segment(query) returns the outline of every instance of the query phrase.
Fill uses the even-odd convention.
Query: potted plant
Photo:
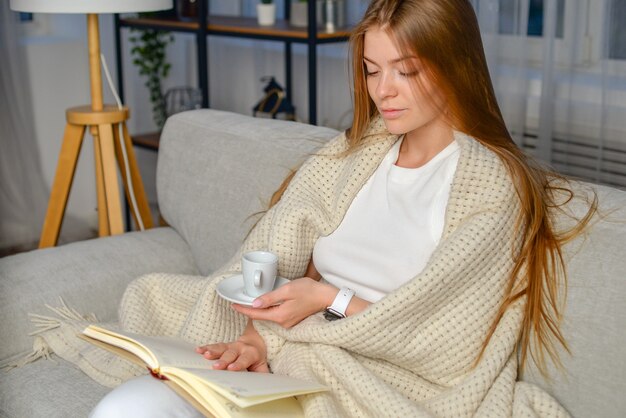
[[[257,17],[259,25],[266,26],[270,26],[275,24],[276,8],[273,0],[262,0],[257,6]]]
[[[146,77],[145,86],[150,90],[150,100],[152,107],[153,119],[159,130],[161,130],[167,117],[162,87],[162,80],[168,76],[171,65],[167,60],[166,53],[166,48],[169,43],[173,42],[174,38],[170,32],[166,32],[149,29],[143,29],[139,30],[133,29],[132,34],[129,39],[133,46],[131,50],[131,55],[133,59],[133,64],[139,68],[139,74]]]

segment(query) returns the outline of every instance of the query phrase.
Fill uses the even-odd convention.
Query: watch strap
[[[331,306],[327,307],[325,315],[326,319],[329,319],[329,316],[336,316],[332,319],[346,318],[346,311],[351,300],[355,294],[355,291],[346,287],[342,287],[339,291],[333,302]]]

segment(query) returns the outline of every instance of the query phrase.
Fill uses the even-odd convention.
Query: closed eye
[[[411,77],[415,76],[419,74],[419,71],[415,70],[417,71],[403,72],[399,72],[399,74],[403,77]]]

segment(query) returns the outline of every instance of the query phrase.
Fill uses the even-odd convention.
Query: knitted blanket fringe
[[[255,321],[255,326],[266,342],[269,362],[273,372],[318,381],[332,388],[331,392],[298,397],[307,417],[355,416],[470,417],[568,417],[567,412],[545,392],[527,383],[517,382],[517,348],[525,298],[516,301],[499,321],[479,362],[475,363],[501,301],[521,242],[515,227],[520,205],[508,173],[496,155],[470,137],[455,132],[461,151],[451,190],[441,241],[424,270],[409,282],[356,315],[330,323],[317,314],[286,330],[273,323]],[[302,166],[281,199],[255,226],[238,252],[222,269],[207,278],[168,274],[153,274],[140,277],[128,286],[120,306],[120,326],[128,331],[150,335],[173,335],[195,343],[231,341],[240,336],[247,319],[230,308],[230,304],[216,295],[216,284],[239,270],[242,252],[264,248],[279,254],[279,275],[293,279],[304,275],[316,239],[334,232],[354,198],[398,137],[387,132],[380,118],[373,121],[366,135],[365,146],[346,156],[346,135],[338,136]],[[77,365],[95,380],[111,387],[143,371],[76,338],[87,317],[64,305],[57,310],[61,320],[33,315],[38,325],[36,354],[31,358],[48,356],[51,351]]]
[[[97,316],[93,313],[83,315],[73,308],[69,307],[62,297],[59,297],[60,306],[56,307],[46,304],[44,306],[57,316],[48,316],[32,313],[28,314],[31,321],[37,329],[27,335],[34,337],[33,348],[32,352],[20,356],[15,360],[10,360],[4,364],[0,365],[0,370],[8,371],[14,368],[23,366],[43,358],[47,360],[52,360],[51,355],[53,351],[50,346],[43,337],[39,335],[58,328],[66,321],[83,321],[87,323],[94,323],[98,322]]]

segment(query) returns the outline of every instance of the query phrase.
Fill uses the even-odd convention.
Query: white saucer
[[[247,295],[244,291],[243,275],[239,274],[225,279],[220,282],[217,287],[217,291],[218,295],[227,300],[242,305],[251,306],[255,298]],[[290,282],[289,280],[281,277],[277,277],[274,287],[274,290]]]

